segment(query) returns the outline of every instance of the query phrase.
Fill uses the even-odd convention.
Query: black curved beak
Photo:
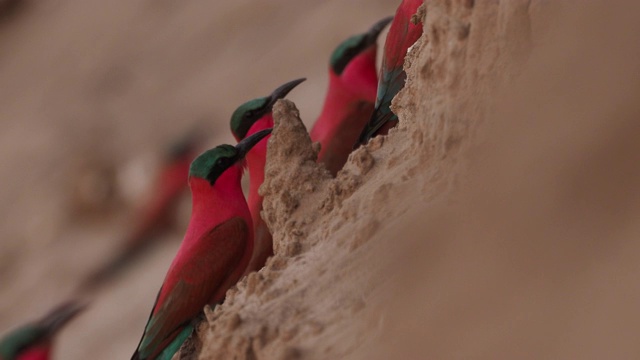
[[[246,138],[239,142],[236,146],[237,152],[238,150],[237,160],[243,159],[245,156],[255,145],[272,132],[272,129],[264,129]]]
[[[166,152],[167,157],[172,161],[180,159],[194,151],[204,142],[207,132],[203,122],[199,122],[180,138],[170,145]]]
[[[75,301],[69,301],[55,308],[40,321],[40,323],[45,329],[51,335],[61,328],[83,311],[87,306],[86,304]]]
[[[269,97],[269,102],[267,108],[271,109],[277,100],[284,98],[288,93],[298,85],[306,80],[306,78],[301,78],[286,83],[282,85],[273,91]]]
[[[368,46],[376,42],[378,37],[383,30],[388,24],[392,22],[394,16],[389,16],[382,19],[377,22],[365,33],[366,39],[365,41]]]

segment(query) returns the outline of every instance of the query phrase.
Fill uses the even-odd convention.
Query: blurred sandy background
[[[265,95],[284,82],[303,76],[309,79],[288,97],[297,103],[307,124],[318,114],[326,86],[328,59],[334,47],[348,36],[366,30],[375,21],[394,12],[396,0],[363,1],[175,1],[171,0],[137,1],[24,1],[0,20],[0,256],[0,332],[39,316],[70,294],[84,272],[109,254],[125,231],[133,203],[140,198],[146,175],[153,175],[153,160],[166,145],[198,122],[206,124],[211,145],[232,141],[227,122],[236,106],[249,99]],[[136,345],[159,285],[182,235],[178,232],[128,274],[132,276],[103,291],[91,310],[67,328],[55,351],[58,359],[105,359],[128,358]],[[83,202],[78,203],[76,193],[87,187],[93,190],[96,175],[110,179],[116,172],[115,187],[108,197],[97,196],[89,214]],[[98,181],[97,191],[106,191]]]

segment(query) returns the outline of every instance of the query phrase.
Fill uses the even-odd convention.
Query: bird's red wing
[[[403,66],[405,56],[409,47],[415,43],[422,34],[424,26],[420,23],[414,25],[411,21],[412,16],[416,14],[418,7],[424,2],[421,0],[404,0],[398,9],[389,30],[384,46],[385,70],[389,71],[399,66]]]
[[[138,348],[143,357],[152,357],[160,353],[177,335],[209,302],[220,286],[235,268],[243,256],[249,235],[248,226],[244,219],[235,217],[219,225],[202,236],[198,241],[198,249],[179,271],[175,276],[180,279],[165,293],[161,290]]]

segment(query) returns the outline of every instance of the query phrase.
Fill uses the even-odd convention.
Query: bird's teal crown
[[[0,340],[0,359],[12,359],[18,356],[18,354],[39,340],[44,337],[44,332],[33,326],[24,326],[17,329],[10,333]]]
[[[339,75],[342,73],[351,60],[371,45],[367,40],[367,34],[358,34],[360,35],[355,35],[342,42],[333,52],[330,59],[330,64],[335,73]]]
[[[269,109],[267,108],[270,98],[268,97],[261,97],[249,101],[239,106],[232,115],[230,124],[232,133],[239,139],[245,138],[252,125],[266,113]]]
[[[195,150],[200,140],[200,133],[196,133],[194,130],[176,141],[170,145],[167,149],[166,154],[167,158],[173,160],[177,160],[186,156]]]
[[[236,162],[238,157],[238,151],[234,146],[223,144],[206,151],[197,157],[191,164],[189,174],[192,176],[207,180],[212,186],[219,176]]]

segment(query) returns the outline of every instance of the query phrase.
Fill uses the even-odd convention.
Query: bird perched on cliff
[[[376,68],[377,38],[386,25],[394,18],[388,17],[377,22],[365,33],[352,36],[340,44],[334,51],[330,58],[329,75],[329,84],[322,110],[310,133],[312,141],[321,143],[318,161],[324,163],[329,171],[335,176],[345,163],[364,126],[370,118],[373,111],[378,81]]]
[[[149,199],[134,216],[135,222],[131,231],[125,240],[118,254],[102,267],[87,277],[81,287],[85,289],[97,286],[108,280],[129,264],[149,246],[168,226],[172,222],[172,218],[181,196],[188,190],[187,180],[189,172],[189,166],[195,157],[203,139],[200,132],[193,129],[169,147],[162,166],[150,191],[151,195]]]
[[[236,146],[222,145],[206,151],[197,157],[191,164],[189,174],[189,184],[192,194],[192,213],[186,234],[176,256],[171,264],[157,297],[140,342],[131,359],[171,359],[194,328],[194,321],[202,312],[205,304],[215,304],[222,301],[227,290],[234,285],[243,273],[251,257],[253,248],[253,231],[251,216],[241,188],[240,182],[243,171],[243,160],[250,149],[271,132],[271,128],[258,132],[242,140]]]
[[[398,8],[386,38],[376,97],[375,109],[370,119],[362,131],[356,145],[364,144],[371,138],[379,134],[386,134],[387,130],[396,125],[398,118],[390,109],[391,101],[404,86],[406,78],[406,74],[403,68],[404,61],[409,47],[415,43],[422,34],[423,30],[422,24],[412,22],[412,18],[424,0],[403,0]]]
[[[72,319],[85,308],[84,306],[76,302],[70,301],[55,308],[38,321],[25,325],[14,330],[3,337],[0,341],[0,360],[45,360],[49,359],[55,335]]]
[[[267,258],[273,254],[273,247],[271,234],[261,215],[263,197],[258,194],[258,190],[264,179],[264,172],[266,161],[268,135],[252,148],[246,156],[250,179],[248,203],[253,220],[254,235],[254,249],[252,257],[246,272],[256,271],[263,267]],[[259,131],[273,127],[272,108],[276,101],[283,98],[294,88],[306,79],[302,78],[285,83],[277,88],[268,96],[251,100],[238,107],[231,116],[230,126],[234,137],[239,141]]]

